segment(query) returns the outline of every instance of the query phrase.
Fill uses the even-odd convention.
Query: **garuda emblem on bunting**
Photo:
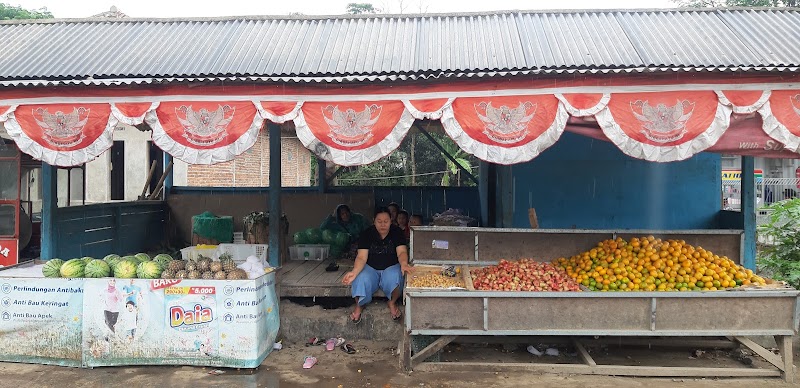
[[[641,133],[648,139],[654,142],[661,143],[673,142],[679,140],[688,132],[686,128],[686,123],[692,116],[695,104],[685,100],[678,100],[676,104],[671,107],[661,102],[655,106],[651,106],[647,100],[638,100],[631,103],[631,109],[633,114],[642,124],[642,128]]]
[[[516,108],[511,108],[507,105],[503,105],[498,108],[493,107],[490,102],[482,102],[474,106],[478,117],[485,125],[485,130],[482,132],[490,139],[501,144],[511,144],[516,143],[522,140],[529,134],[528,125],[534,117],[536,113],[537,105],[529,102],[520,102]]]
[[[35,121],[42,131],[44,141],[54,146],[67,148],[79,144],[85,137],[82,130],[88,121],[90,109],[81,107],[74,108],[72,112],[67,114],[59,110],[52,114],[45,108],[32,109],[32,114]]]
[[[336,106],[329,105],[322,109],[323,117],[330,129],[329,136],[333,142],[339,145],[347,147],[354,147],[364,144],[370,140],[373,136],[372,132],[373,126],[377,123],[383,108],[373,103],[372,105],[365,105],[364,109],[358,112],[351,108],[342,111]]]
[[[790,97],[790,102],[795,112],[799,117],[800,115],[800,94],[793,95],[795,96]]]
[[[185,130],[183,135],[189,143],[201,146],[209,146],[221,142],[227,135],[227,128],[233,119],[235,111],[235,108],[228,105],[221,105],[214,111],[202,108],[197,111],[193,110],[191,105],[182,105],[175,109],[177,118]]]

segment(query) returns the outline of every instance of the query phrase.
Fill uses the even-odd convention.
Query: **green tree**
[[[800,288],[800,199],[790,199],[775,203],[764,208],[770,212],[769,223],[758,226],[758,237],[767,243],[758,251],[758,266],[769,276],[776,280],[786,281],[795,288]]]
[[[380,12],[380,9],[374,7],[372,3],[348,3],[347,5],[346,12],[349,14],[376,14]]]
[[[19,6],[14,6],[0,2],[0,20],[25,19],[48,19],[53,18],[53,15],[45,8],[30,10],[25,9]]]
[[[462,166],[466,171],[472,171],[470,162],[467,156],[468,154],[459,148],[453,141],[449,142],[440,142],[440,143],[447,153],[451,156],[453,160],[440,151],[441,157],[445,160],[447,168],[442,178],[441,183],[442,186],[450,186],[453,178],[459,177],[462,171],[458,165]],[[460,179],[459,180],[459,186],[460,184]]]
[[[800,4],[800,0],[671,0],[680,7],[695,8],[718,7],[796,7]]]

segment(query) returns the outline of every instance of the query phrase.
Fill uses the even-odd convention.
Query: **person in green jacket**
[[[322,230],[331,230],[335,232],[346,232],[350,237],[350,244],[356,243],[361,233],[361,232],[369,226],[367,223],[365,218],[361,214],[352,212],[347,204],[339,204],[336,208],[334,214],[329,215],[322,223],[319,228]]]

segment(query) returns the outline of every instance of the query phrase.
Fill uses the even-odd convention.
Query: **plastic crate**
[[[191,246],[186,248],[181,249],[181,255],[183,260],[194,260],[199,259],[200,254],[205,257],[214,258],[218,247],[210,248],[205,248],[201,249],[196,246]]]
[[[326,244],[297,244],[289,247],[290,257],[291,260],[312,260],[319,261],[327,259],[329,255],[330,245]]]
[[[218,259],[222,254],[229,253],[237,264],[244,263],[249,256],[254,256],[258,257],[263,265],[267,266],[268,244],[233,244],[223,243],[217,247],[214,259]]]

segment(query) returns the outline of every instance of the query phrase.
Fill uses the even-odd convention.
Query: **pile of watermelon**
[[[168,254],[160,254],[153,258],[143,252],[133,255],[121,257],[115,254],[109,255],[102,259],[97,259],[90,257],[77,258],[65,261],[60,259],[52,259],[46,262],[42,269],[42,273],[45,277],[54,278],[60,277],[65,278],[95,278],[112,277],[129,279],[133,278],[148,279],[155,279],[160,278],[163,271],[173,259]]]
[[[324,230],[317,228],[309,228],[294,234],[293,239],[295,244],[326,244],[330,246],[329,256],[336,258],[347,251],[350,238],[349,234],[342,232],[338,232],[326,229]]]

